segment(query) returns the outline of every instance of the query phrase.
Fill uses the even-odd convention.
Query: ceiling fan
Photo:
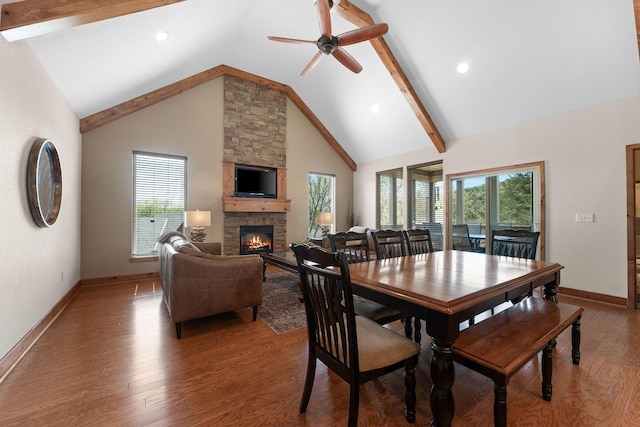
[[[300,74],[303,76],[307,75],[318,63],[322,58],[323,54],[328,55],[332,55],[342,64],[354,73],[358,73],[362,70],[362,66],[348,53],[341,47],[350,45],[376,38],[384,34],[388,31],[388,25],[385,23],[376,24],[349,31],[336,36],[332,35],[330,14],[330,10],[333,5],[333,0],[317,0],[316,5],[321,36],[318,40],[314,41],[268,36],[269,40],[288,43],[301,44],[315,44],[319,50]]]

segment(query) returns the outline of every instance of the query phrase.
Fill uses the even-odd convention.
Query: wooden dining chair
[[[404,235],[403,231],[389,230],[380,230],[378,231],[372,231],[371,233],[377,258],[379,260],[392,258],[406,256],[407,252]],[[403,315],[403,320],[405,327],[405,334],[409,339],[413,334],[415,342],[421,343],[421,323],[419,318],[406,316]]]
[[[334,233],[327,235],[332,252],[345,254],[349,263],[365,262],[370,260],[369,242],[367,233],[345,232]],[[397,320],[404,320],[404,315],[400,312],[378,303],[357,295],[353,295],[355,310],[357,315],[364,316],[382,325],[390,323]]]
[[[370,259],[370,253],[369,242],[367,233],[349,232],[341,232],[333,234],[327,234],[332,252],[337,252],[346,253],[349,263],[369,261]]]
[[[291,248],[296,255],[300,277],[306,313],[308,336],[308,361],[305,383],[299,410],[303,414],[308,407],[314,382],[317,361],[318,359],[350,385],[350,394],[348,426],[357,427],[360,385],[375,378],[403,367],[405,371],[405,418],[411,423],[415,422],[416,412],[415,374],[420,348],[418,344],[381,325],[355,313],[347,255],[343,253],[329,253],[320,247],[292,244]]]
[[[538,243],[540,232],[536,232],[524,230],[502,229],[493,229],[491,235],[491,242],[490,246],[491,254],[510,257],[533,260],[536,256]],[[534,294],[531,288],[527,293],[521,295],[510,300],[511,304],[515,304]],[[508,302],[505,306],[501,306],[491,309],[492,314],[500,310],[509,305]]]
[[[536,255],[540,232],[535,232],[523,230],[501,229],[493,229],[491,236],[491,254],[527,259],[535,259]]]
[[[430,231],[425,229],[410,229],[408,230],[403,230],[407,247],[408,255],[415,255],[425,253],[429,253],[434,251],[433,244]],[[415,332],[414,335],[414,340],[419,343],[421,340],[421,323],[420,319],[416,317],[414,320],[413,328]],[[409,319],[404,321],[406,322],[411,320]]]
[[[385,259],[403,256],[406,256],[406,252],[404,239],[402,231],[390,230],[380,230],[376,231],[372,231],[371,233],[373,240],[377,259]]]
[[[417,229],[411,229],[407,230],[403,230],[403,234],[404,234],[408,252],[409,255],[415,255],[425,253],[429,253],[434,251],[433,247],[433,243],[431,238],[431,234],[429,230]]]

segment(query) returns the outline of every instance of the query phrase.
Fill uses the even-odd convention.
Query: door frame
[[[636,174],[635,161],[635,152],[640,149],[640,144],[636,144],[626,146],[626,168],[627,190],[627,257],[628,289],[627,308],[638,309],[637,284],[636,261],[636,203],[635,178]]]

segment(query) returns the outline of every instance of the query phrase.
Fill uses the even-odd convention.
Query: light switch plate
[[[578,223],[593,223],[594,221],[594,214],[592,213],[576,213],[575,218],[575,222]]]

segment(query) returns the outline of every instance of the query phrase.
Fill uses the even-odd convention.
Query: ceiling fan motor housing
[[[330,38],[326,36],[322,36],[317,40],[317,45],[320,51],[327,55],[331,54],[337,49],[338,45],[338,41],[337,37],[333,36]]]

